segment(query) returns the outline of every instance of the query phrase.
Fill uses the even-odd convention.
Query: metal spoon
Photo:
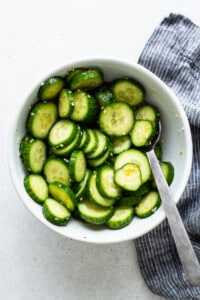
[[[157,134],[148,148],[144,149],[146,153],[150,163],[152,171],[163,205],[168,221],[171,230],[176,246],[179,256],[181,262],[189,283],[195,286],[200,285],[200,265],[197,258],[183,223],[176,205],[173,199],[173,196],[167,183],[160,166],[154,151],[154,148],[160,138],[161,132],[161,123],[159,122]]]

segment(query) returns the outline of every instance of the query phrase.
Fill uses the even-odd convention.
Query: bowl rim
[[[133,233],[123,236],[119,235],[112,235],[115,237],[113,239],[105,240],[104,241],[93,238],[88,238],[86,239],[82,236],[74,236],[70,234],[66,234],[59,230],[59,226],[56,226],[39,217],[37,213],[32,210],[29,204],[29,201],[25,201],[24,196],[24,190],[18,183],[18,179],[17,172],[15,172],[14,157],[14,150],[11,146],[15,138],[17,125],[19,119],[24,107],[26,100],[29,99],[40,83],[53,74],[58,74],[65,69],[67,70],[68,67],[73,66],[83,65],[88,63],[96,65],[107,62],[108,63],[121,64],[133,67],[137,71],[141,72],[141,73],[150,75],[154,81],[158,84],[162,86],[162,88],[169,96],[173,98],[177,106],[181,112],[181,117],[183,121],[185,128],[185,132],[187,136],[187,154],[186,167],[188,171],[187,174],[183,174],[181,185],[179,188],[179,193],[175,202],[177,204],[181,197],[188,182],[191,171],[192,166],[193,152],[192,137],[189,122],[186,114],[180,102],[177,97],[174,93],[162,80],[149,70],[143,66],[137,63],[122,59],[118,58],[108,57],[88,57],[84,57],[75,59],[70,61],[66,61],[62,64],[58,65],[52,70],[47,72],[36,82],[32,83],[28,94],[24,98],[15,115],[14,120],[12,120],[9,128],[7,150],[9,172],[16,191],[20,199],[25,206],[31,214],[43,224],[54,231],[58,233],[64,237],[79,241],[90,243],[102,244],[115,243],[126,241],[138,238],[147,233],[158,226],[166,217],[165,211],[161,211],[159,219],[155,222],[150,225],[146,231],[144,228],[142,235]]]

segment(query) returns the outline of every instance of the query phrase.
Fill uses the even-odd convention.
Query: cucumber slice
[[[86,193],[87,191],[87,187],[88,181],[92,173],[92,171],[88,169],[87,168],[85,176],[81,182],[77,183],[73,186],[73,190],[77,199],[81,199]]]
[[[63,159],[58,157],[51,157],[53,158],[49,158],[45,163],[43,171],[45,178],[48,183],[57,182],[62,183],[70,187],[71,183],[70,175],[69,170],[69,166],[67,162]]]
[[[104,154],[107,149],[109,145],[110,141],[109,141],[107,136],[98,130],[95,130],[95,131],[97,138],[97,146],[93,151],[88,153],[87,155],[87,159],[94,159],[98,158]]]
[[[154,125],[151,121],[145,120],[136,120],[132,130],[130,133],[131,140],[134,146],[137,147],[142,147],[150,145],[151,141],[155,135],[156,131],[156,129]]]
[[[142,181],[143,183],[146,182],[152,178],[152,174],[148,159],[145,153],[140,150],[136,149],[129,149],[125,151],[124,151],[117,156],[115,160],[114,167],[115,170],[119,169],[124,165],[128,163],[133,163],[139,166],[141,173]]]
[[[120,206],[122,207],[117,207],[115,208],[113,216],[106,222],[106,225],[111,229],[119,229],[124,227],[130,224],[133,219],[134,215],[134,209],[133,207],[123,206],[125,207]]]
[[[51,148],[52,153],[53,153],[58,156],[66,157],[70,155],[72,151],[78,148],[79,147],[82,136],[82,132],[79,126],[78,129],[76,136],[75,136],[73,141],[68,145],[62,148],[56,149],[58,148],[52,147]]]
[[[138,108],[135,113],[136,120],[148,120],[156,124],[159,118],[159,113],[157,109],[154,106],[147,104]]]
[[[160,161],[160,166],[162,170],[164,176],[169,186],[171,184],[174,178],[174,168],[172,164],[170,162],[162,161],[161,163]],[[157,188],[155,181],[154,179],[152,184],[153,188]]]
[[[88,159],[87,162],[90,167],[95,168],[102,166],[111,156],[112,154],[110,148],[108,148],[105,153],[101,154],[103,155],[95,159]]]
[[[101,195],[105,197],[117,199],[120,197],[121,193],[121,188],[115,183],[114,178],[114,171],[113,167],[108,165],[104,165],[97,170],[97,177],[96,181],[98,190],[100,191]]]
[[[68,210],[73,211],[75,208],[77,204],[77,200],[75,196],[73,191],[67,186],[61,183],[55,182],[49,184],[49,192],[52,196],[55,199],[63,204]]]
[[[132,79],[124,78],[126,79],[120,79],[116,81],[113,85],[112,90],[114,97],[117,101],[121,101],[125,102],[131,106],[135,106],[143,102],[143,101],[145,97],[145,91],[143,86],[138,82]]]
[[[86,131],[88,130],[82,129],[82,134],[80,135],[82,135],[79,147],[79,149],[83,149],[82,148],[86,147],[87,143],[88,144],[90,137],[88,132]]]
[[[72,90],[82,89],[86,90],[90,90],[95,88],[101,85],[103,82],[104,81],[102,72],[100,70],[94,69],[88,69],[90,70],[86,70],[78,72],[77,73],[71,80],[71,84],[70,86]]]
[[[174,178],[174,168],[171,162],[162,161],[160,164],[162,170],[168,184],[169,185],[171,184]]]
[[[66,89],[62,89],[59,95],[58,104],[58,113],[61,118],[65,118],[70,117],[73,112],[74,108],[74,101],[73,92],[71,90],[64,88]]]
[[[115,102],[111,104],[106,106],[100,113],[99,118],[99,124],[102,131],[111,136],[123,136],[128,134],[131,130],[134,124],[134,115],[133,111],[129,105],[123,102]]]
[[[96,150],[97,146],[98,146],[98,142],[97,131],[89,128],[86,129],[86,134],[88,134],[89,138],[89,140],[85,147],[82,148],[84,149],[82,149],[84,153],[88,155],[89,154]]]
[[[154,150],[154,151],[156,155],[158,160],[161,161],[162,157],[162,151],[163,153],[162,148],[162,147],[160,142],[159,142],[155,145]]]
[[[70,157],[69,164],[69,170],[71,179],[76,182],[79,182],[83,180],[85,176],[86,172],[86,160],[83,151],[79,150],[74,150],[71,155]]]
[[[93,120],[96,116],[98,109],[98,105],[96,99],[90,94],[84,91],[80,90],[76,90],[75,92],[74,90],[74,109],[72,114],[71,115],[71,119],[75,121],[82,122],[88,122]]]
[[[62,205],[62,204],[51,198],[47,198],[49,199],[46,199],[43,205],[43,209],[42,211],[44,216],[47,220],[55,225],[62,226],[68,225],[67,224],[71,216],[71,214],[67,208]]]
[[[39,203],[43,203],[48,197],[48,186],[46,182],[42,176],[41,175],[33,174],[28,174],[24,179],[24,186],[27,192],[31,198],[35,201]]]
[[[113,103],[115,101],[114,98],[114,97],[111,91],[107,86],[103,86],[103,87],[98,89],[94,94],[100,107],[103,108],[109,104]]]
[[[70,120],[58,120],[51,129],[48,137],[48,141],[51,146],[57,148],[62,148],[65,146],[69,145],[74,139],[78,131],[78,127],[76,123]]]
[[[124,135],[126,136],[115,137],[111,137],[111,139],[113,146],[113,152],[114,154],[118,154],[128,149],[130,149],[132,144],[131,139],[129,135]]]
[[[94,224],[103,224],[110,219],[114,212],[113,207],[109,207],[105,208],[95,204],[86,199],[84,199],[78,203],[78,210],[80,214],[81,218],[87,222]]]
[[[135,206],[135,213],[138,217],[143,218],[147,217],[151,215],[156,212],[159,207],[161,203],[161,200],[158,192],[152,190],[143,197],[142,198],[140,202]]]
[[[126,206],[124,207],[130,206],[137,205],[135,204],[139,203],[140,200],[141,199],[136,196],[132,195],[133,196],[122,196],[118,201],[117,199],[116,205],[119,206]]]
[[[44,101],[50,100],[55,98],[56,97],[57,97],[61,90],[64,86],[65,83],[63,78],[60,76],[55,76],[49,78],[43,82],[41,84],[38,93],[39,100],[40,99]]]
[[[22,157],[25,168],[30,172],[35,173],[41,173],[45,162],[46,160],[46,144],[41,140],[31,138],[33,139],[28,140],[24,145],[23,150]]]
[[[30,111],[27,120],[26,124],[28,132],[34,137],[37,138],[44,139],[48,136],[49,131],[57,119],[57,108],[56,104],[51,102],[47,102],[43,103],[44,102],[37,102]]]
[[[88,181],[88,196],[90,201],[100,206],[105,207],[112,207],[116,200],[116,198],[110,198],[102,196],[99,190],[98,191],[97,182],[97,176],[95,171],[90,177]]]
[[[142,183],[141,173],[140,169],[137,164],[132,163],[128,163],[124,165],[121,168],[116,170],[115,173],[114,178],[116,183],[125,190],[134,191],[138,190]]]
[[[66,73],[65,79],[68,85],[70,85],[72,80],[78,73],[88,70],[87,68],[76,68],[72,67],[67,70],[67,75]]]

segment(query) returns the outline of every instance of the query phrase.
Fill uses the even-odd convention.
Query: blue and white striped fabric
[[[200,260],[200,28],[194,24],[187,18],[178,14],[170,14],[169,17],[165,18],[154,32],[147,43],[139,59],[139,63],[149,69],[159,77],[175,92],[186,112],[191,126],[194,150],[193,165],[191,175],[185,191],[178,205],[179,210],[195,250]],[[139,264],[143,276],[148,286],[154,293],[173,300],[200,300],[200,287],[193,287],[188,284],[181,266],[173,239],[166,219],[161,225],[149,233],[135,241]]]

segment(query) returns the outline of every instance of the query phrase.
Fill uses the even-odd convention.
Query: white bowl
[[[101,68],[105,75],[106,81],[125,76],[133,77],[143,84],[146,90],[146,99],[157,107],[160,111],[162,124],[163,160],[169,161],[174,165],[175,171],[175,176],[171,188],[172,193],[174,197],[174,202],[178,202],[185,188],[190,174],[192,162],[192,144],[190,128],[186,115],[178,99],[166,85],[162,81],[149,71],[140,65],[114,59],[96,58],[98,59],[87,59],[68,63],[52,72],[47,73],[44,77],[39,80],[36,86],[30,89],[30,93],[23,101],[12,123],[9,141],[8,154],[8,158],[11,175],[15,187],[21,199],[30,212],[40,221],[54,231],[66,237],[81,241],[96,243],[108,243],[124,241],[137,238],[145,234],[154,228],[163,221],[165,217],[165,213],[162,206],[158,209],[156,213],[149,217],[144,219],[140,219],[135,217],[131,224],[124,228],[119,230],[112,230],[86,224],[72,219],[65,228],[53,225],[43,218],[41,206],[34,202],[27,194],[23,185],[23,181],[25,174],[22,163],[19,156],[19,141],[25,133],[25,121],[30,105],[37,100],[37,92],[40,82],[53,75],[64,75],[68,67],[92,66],[96,66]]]

